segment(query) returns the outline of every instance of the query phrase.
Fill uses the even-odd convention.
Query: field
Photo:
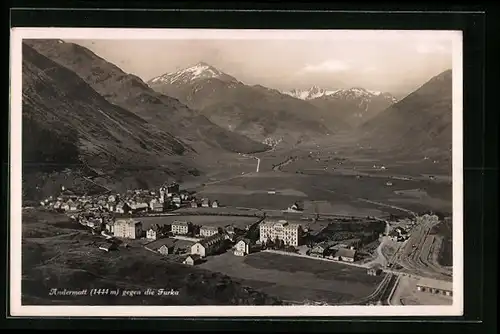
[[[243,228],[248,224],[254,223],[259,219],[250,217],[241,217],[219,216],[203,216],[194,215],[190,216],[173,216],[151,217],[140,217],[136,219],[142,221],[144,229],[148,229],[151,225],[156,224],[162,225],[169,224],[177,220],[191,222],[196,225],[201,225],[223,227],[227,225],[232,224],[236,227]]]
[[[360,239],[364,247],[365,246],[377,240],[380,233],[383,233],[385,229],[385,223],[380,221],[332,221],[318,233],[314,235],[311,239],[317,243],[325,241],[343,241],[355,239]]]
[[[313,175],[306,175],[278,172],[262,172],[233,178],[225,181],[221,181],[214,185],[207,185],[206,190],[203,188],[199,190],[200,195],[216,199],[223,205],[230,206],[251,207],[269,209],[285,209],[296,201],[310,201],[320,203],[329,203],[319,210],[336,210],[340,208],[344,214],[361,215],[373,215],[373,213],[396,214],[400,212],[391,208],[361,202],[366,199],[404,208],[418,212],[431,210],[451,212],[451,185],[424,180],[393,180],[388,177],[364,177],[359,179],[354,175],[347,175],[323,172]],[[425,196],[417,197],[412,194],[408,195],[404,192],[418,187]],[[268,194],[268,190],[274,190],[277,194]],[[385,185],[388,181],[392,182],[392,186]]]
[[[261,155],[261,181],[246,179],[231,180],[232,185],[241,185],[246,183],[246,188],[257,187],[291,188],[306,193],[309,200],[324,200],[335,203],[341,203],[363,208],[360,203],[356,203],[356,199],[363,198],[401,206],[414,211],[425,211],[429,209],[440,211],[451,212],[452,205],[451,174],[451,164],[445,163],[434,163],[434,161],[415,157],[415,161],[400,161],[389,153],[377,152],[367,148],[363,149],[353,150],[354,144],[348,140],[344,144],[341,137],[333,147],[331,143],[321,146],[311,145],[294,149],[290,151],[266,153]],[[271,166],[287,160],[289,157],[294,157],[293,161],[273,174],[285,174],[289,178],[279,177],[273,177],[269,171]],[[388,181],[392,182],[392,186],[385,185]]]
[[[303,303],[310,301],[321,301],[331,304],[339,304],[353,302],[372,293],[383,278],[366,275],[366,269],[342,264],[281,255],[263,252],[251,254],[245,257],[238,257],[229,252],[221,255],[210,257],[207,262],[200,265],[202,268],[226,274],[234,278],[242,279],[248,285],[263,292],[276,296],[283,300],[292,302]]]
[[[98,249],[98,245],[104,242],[102,238],[82,229],[78,224],[69,222],[66,216],[32,210],[23,212],[22,263],[22,305],[246,305],[277,304],[279,300],[247,287],[225,275],[168,261],[163,256],[153,253],[134,243],[128,248],[119,247],[119,249],[108,253]],[[118,296],[103,295],[65,296],[48,296],[51,288],[76,290],[87,289],[121,289]],[[147,296],[143,293],[147,288],[156,289],[178,290],[180,294],[172,296]],[[138,292],[133,296],[122,295],[124,290]]]

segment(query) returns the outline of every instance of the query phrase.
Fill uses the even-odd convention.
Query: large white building
[[[175,235],[183,235],[188,234],[191,228],[190,227],[191,224],[189,222],[181,221],[174,221],[171,225],[171,232]]]
[[[142,222],[131,219],[126,220],[116,220],[113,225],[113,233],[115,237],[119,237],[123,238],[134,239],[142,237],[143,231],[142,226]]]
[[[285,245],[297,246],[300,245],[301,239],[302,230],[300,224],[294,224],[290,223],[285,220],[280,220],[276,221],[272,220],[268,220],[260,224],[259,229],[260,235],[259,239],[261,243],[265,243],[269,240],[273,242],[276,238],[283,241]]]
[[[209,237],[211,236],[219,233],[218,227],[216,226],[202,226],[200,229],[200,236],[205,237]]]

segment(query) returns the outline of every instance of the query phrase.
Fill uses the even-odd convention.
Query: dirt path
[[[274,171],[280,171],[282,168],[283,167],[291,163],[296,160],[297,160],[297,157],[289,157],[288,159],[273,166],[272,169]]]
[[[400,207],[383,203],[370,200],[362,198],[358,198],[358,200],[372,204],[391,208],[409,213],[413,215],[413,216],[417,216],[416,215],[413,211]]]

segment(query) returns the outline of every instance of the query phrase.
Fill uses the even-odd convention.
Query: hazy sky
[[[89,48],[100,56],[115,64],[127,72],[137,75],[146,81],[156,76],[194,65],[201,60],[208,63],[247,84],[261,84],[268,87],[283,90],[295,88],[303,89],[315,85],[328,89],[359,87],[398,94],[404,94],[418,87],[432,77],[447,69],[452,68],[452,40],[431,32],[413,33],[402,32],[397,38],[379,38],[374,35],[363,37],[359,34],[352,38],[325,38],[271,39],[254,38],[250,39],[178,39],[148,40],[64,39]]]

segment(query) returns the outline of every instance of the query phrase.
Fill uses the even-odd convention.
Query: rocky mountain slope
[[[200,111],[214,122],[230,130],[244,135],[261,142],[276,142],[281,141],[292,144],[312,138],[325,135],[330,132],[345,128],[347,125],[339,120],[333,119],[326,123],[319,109],[307,102],[294,98],[275,90],[258,85],[252,86],[246,85],[212,66],[204,63],[199,63],[191,67],[172,73],[166,73],[147,82],[155,90],[178,99],[192,108]]]
[[[177,100],[154,91],[138,77],[124,72],[118,67],[99,57],[89,50],[77,44],[64,42],[60,40],[25,40],[24,42],[53,61],[73,71],[97,92],[109,102],[132,112],[144,120],[169,133],[178,138],[188,146],[199,152],[206,149],[247,153],[266,150],[267,146],[217,126],[201,114],[189,108]]]
[[[361,126],[365,140],[373,145],[389,150],[396,150],[417,156],[440,156],[448,159],[451,155],[452,133],[452,70],[447,70],[431,79],[415,91]]]
[[[323,118],[327,119],[330,118],[340,119],[354,127],[358,126],[384,110],[397,101],[391,94],[368,90],[363,88],[355,88],[345,89],[327,90],[314,86],[309,89],[303,90],[299,90],[295,89],[284,93],[297,98],[308,101],[323,111]]]
[[[157,168],[159,175],[184,174],[194,170],[182,163],[182,156],[193,151],[191,147],[171,134],[160,129],[134,114],[118,106],[111,104],[73,72],[45,57],[26,44],[23,44],[22,86],[23,140],[23,164],[26,173],[43,171],[52,172],[72,168],[80,169],[84,167],[103,168],[111,172],[121,169]],[[28,186],[35,186],[34,181]]]
[[[27,45],[23,45],[23,116],[27,121],[25,129],[41,127],[41,131],[50,129],[53,134],[48,134],[48,138],[55,136],[63,145],[71,140],[81,148],[81,154],[93,159],[99,157],[108,163],[115,161],[120,163],[131,162],[137,157],[137,162],[147,162],[151,158],[159,154],[166,155],[180,155],[190,148],[172,135],[157,128],[131,112],[110,103],[96,92],[73,72],[59,65],[42,55]],[[25,145],[27,150],[41,150],[46,151],[44,146],[34,143],[30,145]],[[78,136],[78,144],[71,136]],[[52,161],[57,162],[59,157],[53,157]],[[39,131],[33,130],[26,134],[34,133]]]

